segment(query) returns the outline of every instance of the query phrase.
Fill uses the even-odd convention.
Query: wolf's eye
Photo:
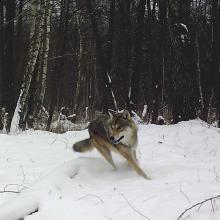
[[[124,127],[121,126],[118,126],[117,129],[120,130]]]

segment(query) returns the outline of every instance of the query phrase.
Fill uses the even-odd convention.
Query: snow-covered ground
[[[140,165],[153,180],[146,180],[136,174],[127,164],[124,160],[117,155],[113,154],[118,170],[114,171],[108,163],[95,151],[83,154],[75,153],[70,149],[73,143],[88,136],[87,130],[83,131],[68,132],[64,134],[56,134],[40,131],[28,131],[21,134],[13,135],[0,134],[0,220],[12,220],[22,218],[26,220],[135,220],[143,219],[158,220],[175,220],[187,208],[200,201],[220,194],[220,129],[209,127],[200,121],[181,122],[176,125],[159,126],[155,125],[139,125],[139,135],[138,156]],[[212,202],[208,202],[184,214],[183,219],[204,220],[220,220],[220,198]],[[3,192],[1,191],[21,191],[21,193]]]

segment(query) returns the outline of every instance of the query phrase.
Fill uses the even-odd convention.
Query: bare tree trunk
[[[51,78],[50,89],[49,94],[50,92],[50,94],[49,117],[47,123],[47,130],[49,130],[56,105],[58,108],[61,102],[63,86],[63,80],[64,76],[63,67],[65,63],[65,58],[61,55],[65,54],[67,41],[66,37],[67,33],[67,28],[69,21],[69,8],[70,0],[62,0],[61,3],[61,11],[59,23],[58,37],[57,41],[56,50],[56,54],[61,56],[55,65],[55,72]]]
[[[106,70],[105,59],[103,50],[102,45],[102,41],[101,36],[98,29],[97,20],[93,11],[93,6],[91,1],[90,0],[86,0],[86,3],[88,11],[93,32],[96,44],[96,56],[98,61],[97,70],[97,78],[96,78],[98,86],[98,91],[99,93],[97,99],[98,97],[97,104],[97,109],[103,111],[101,112],[107,113],[109,106],[109,101],[111,98],[111,94],[109,82]]]
[[[213,74],[213,86],[214,96],[216,100],[216,103],[217,113],[220,117],[220,53],[219,47],[220,43],[220,0],[212,0],[212,31],[213,29],[212,37],[212,41],[211,60],[211,71]],[[220,118],[219,116],[218,119],[218,127],[220,127]]]
[[[43,45],[43,55],[42,60],[43,58],[42,67],[42,76],[40,94],[40,100],[39,100],[41,105],[43,104],[45,95],[46,87],[46,83],[48,67],[48,59],[50,44],[50,38],[51,20],[51,4],[50,0],[47,0],[45,3],[45,11],[44,26],[45,30],[44,28]]]
[[[151,73],[152,77],[152,114],[151,123],[156,123],[157,117],[158,117],[159,99],[160,90],[159,83],[159,74],[155,67],[154,49],[153,46],[153,37],[152,33],[154,20],[155,16],[153,10],[151,9],[151,5],[150,0],[147,0],[148,19],[149,26],[148,24],[149,32],[149,39],[150,43],[149,48],[150,59],[149,68],[149,72]]]
[[[90,47],[90,40],[88,40],[90,36],[89,33],[90,28],[89,27],[89,20],[85,10],[81,9],[78,13],[77,11],[76,17],[78,30],[79,38],[79,50],[78,69],[77,80],[75,96],[74,102],[75,104],[74,108],[77,113],[81,112],[85,113],[85,108],[89,106],[89,93],[91,92],[89,88],[90,79],[91,74],[91,70],[88,68],[89,66],[87,62],[91,54]],[[82,9],[84,4],[85,6],[85,1],[81,0],[77,2],[77,7]],[[82,120],[83,115],[78,114],[77,116],[81,118]]]
[[[118,23],[119,32],[118,36],[119,38],[116,53],[118,55],[118,59],[116,67],[116,75],[117,73],[116,82],[116,88],[117,86],[116,94],[118,102],[118,104],[120,108],[124,108],[126,105],[130,110],[130,103],[131,105],[130,99],[131,87],[130,89],[131,77],[131,63],[132,59],[131,55],[132,47],[132,34],[131,15],[132,1],[130,0],[125,1],[123,0],[118,0],[120,1],[116,1],[118,9],[119,16],[117,17],[119,18],[116,24]]]
[[[34,73],[36,63],[40,47],[41,42],[41,38],[43,30],[44,12],[42,5],[38,5],[37,0],[33,0],[32,5],[31,21],[31,25],[30,30],[31,28],[30,37],[30,41],[28,50],[27,61],[25,72],[24,81],[22,85],[20,97],[18,101],[17,106],[19,110],[19,120],[18,125],[12,125],[16,128],[20,128],[24,130],[26,126],[26,123],[28,115],[29,107],[30,93],[30,89],[32,80]]]
[[[4,81],[3,88],[3,104],[6,108],[6,112],[9,114],[9,118],[6,130],[9,131],[15,103],[15,80],[14,59],[14,32],[14,27],[15,9],[15,0],[9,0],[5,1],[5,6],[6,12],[5,17],[7,25],[3,28],[5,28],[5,43],[4,41],[5,46],[4,63],[3,62],[4,67],[3,76],[3,83]]]
[[[165,82],[166,75],[165,74],[167,70],[167,64],[168,54],[167,50],[168,46],[168,37],[169,33],[168,28],[168,1],[166,0],[159,0],[159,16],[160,28],[159,47],[160,55],[159,53],[160,70],[159,68],[161,83],[160,81],[161,97],[159,103],[160,108],[163,109],[164,105],[165,87],[166,87]],[[161,112],[162,114],[164,113],[162,112]]]
[[[200,52],[199,47],[198,34],[196,30],[195,37],[195,51],[196,55],[195,53],[196,57],[196,70],[198,83],[199,93],[200,100],[199,100],[201,105],[201,109],[203,113],[204,105],[203,93],[202,89],[201,78],[200,61]]]
[[[144,22],[145,10],[146,0],[140,0],[138,5],[137,12],[137,21],[135,34],[134,41],[134,52],[132,66],[131,88],[131,94],[130,101],[128,104],[127,102],[129,110],[131,110],[131,101],[134,105],[134,110],[136,110],[138,109],[140,90],[140,80],[141,68],[142,48],[143,34],[144,26]]]
[[[31,96],[30,110],[28,114],[31,114],[35,119],[42,108],[43,110],[43,106],[46,89],[47,74],[48,68],[48,58],[50,45],[50,41],[51,11],[51,4],[50,0],[46,0],[44,3],[44,11],[43,32],[41,37],[41,41],[36,65],[37,69],[36,75],[33,79],[33,90]]]
[[[23,28],[24,24],[23,19],[25,19],[21,15],[24,11],[23,7],[24,1],[25,0],[19,0],[18,13],[17,23],[16,30],[17,30],[15,50],[16,50],[15,56],[16,66],[15,64],[16,82],[16,99],[19,92],[18,90],[20,89],[20,85],[22,82],[22,77],[23,69],[22,71],[23,63],[22,61],[25,59],[24,50],[25,52],[24,46],[25,38],[24,40],[25,32],[25,28]]]
[[[2,89],[3,85],[3,72],[4,72],[3,68],[4,50],[4,27],[3,29],[4,21],[4,16],[3,5],[3,1],[0,1],[0,106],[2,103],[2,97],[3,99],[2,95],[3,91]]]
[[[106,66],[106,73],[108,77],[108,85],[111,92],[112,99],[110,99],[108,104],[108,108],[113,109],[117,111],[118,109],[117,101],[116,100],[112,85],[111,74],[112,76],[113,56],[113,45],[115,26],[115,12],[116,8],[115,0],[110,0],[110,10],[109,15],[108,30],[106,50],[106,62],[105,60]]]
[[[108,26],[108,34],[107,38],[106,55],[106,61],[107,67],[107,71],[111,76],[112,62],[112,57],[113,43],[113,39],[115,23],[115,0],[111,0],[110,5],[109,21]]]

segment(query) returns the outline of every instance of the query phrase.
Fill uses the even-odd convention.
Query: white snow
[[[154,220],[174,220],[188,207],[207,198],[220,194],[220,132],[218,128],[210,127],[200,121],[182,122],[176,125],[139,125],[139,133],[138,156],[140,165],[153,180],[146,180],[136,174],[123,159],[114,154],[113,156],[118,170],[114,171],[108,163],[95,151],[83,154],[72,152],[71,147],[74,142],[88,137],[87,130],[81,131],[73,131],[62,134],[56,134],[40,131],[29,131],[14,135],[0,134],[0,191],[7,190],[18,191],[22,190],[20,194],[8,193],[0,193],[0,220],[13,220],[25,217],[24,220],[103,220],[107,219],[118,220],[124,219],[129,220],[149,219]],[[220,199],[213,202],[214,212],[211,203],[205,203],[202,207],[193,209],[184,215],[184,219],[195,220],[220,220]]]

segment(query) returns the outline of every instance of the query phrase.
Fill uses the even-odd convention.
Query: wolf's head
[[[136,145],[137,141],[137,128],[130,114],[127,110],[123,110],[125,111],[118,113],[114,113],[114,114],[109,112],[110,116],[109,125],[109,133],[110,141],[114,144],[122,143],[123,144],[127,146],[132,146]]]

